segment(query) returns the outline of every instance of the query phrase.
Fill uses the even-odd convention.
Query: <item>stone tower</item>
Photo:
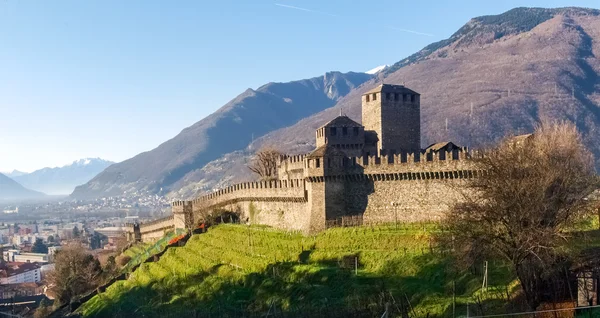
[[[382,84],[374,89],[369,91],[362,96],[362,123],[365,129],[365,134],[369,131],[375,132],[378,138],[376,152],[370,155],[379,155],[383,152],[387,152],[392,151],[396,153],[420,151],[421,147],[420,130],[420,94],[401,85]]]

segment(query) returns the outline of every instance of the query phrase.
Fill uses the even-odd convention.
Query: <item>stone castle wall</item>
[[[278,173],[278,178],[281,180],[299,179],[303,179],[304,175],[305,161],[306,155],[294,155],[292,156],[281,156],[277,171]]]
[[[157,240],[163,237],[167,232],[175,230],[174,214],[167,217],[156,220],[149,222],[144,223],[139,225],[139,236],[142,241],[146,242],[150,241]]]
[[[478,172],[473,169],[467,152],[441,152],[430,154],[404,154],[398,155],[346,158],[346,167],[333,168],[320,175],[311,174],[312,168],[307,174],[312,176],[301,179],[262,181],[237,184],[190,201],[179,201],[172,204],[173,216],[140,225],[142,241],[160,238],[167,231],[177,228],[184,228],[200,224],[206,216],[219,211],[229,211],[238,213],[242,222],[267,225],[280,229],[301,231],[309,234],[325,229],[327,221],[349,216],[360,216],[365,224],[374,223],[432,221],[442,219],[452,204],[460,201],[464,180],[478,176]]]
[[[410,155],[399,155],[375,157],[350,158],[346,171],[354,171],[354,174],[308,177],[311,183],[322,183],[326,200],[326,219],[331,220],[346,216],[361,215],[364,223],[409,222],[437,220],[441,219],[451,206],[462,199],[461,193],[465,179],[476,177],[477,173],[468,159],[469,154],[462,152],[457,153],[441,152],[430,156]]]
[[[206,215],[219,210],[225,210],[239,213],[241,220],[256,224],[264,224],[283,229],[294,230],[302,230],[307,222],[308,216],[306,212],[307,193],[305,181],[301,179],[293,179],[289,180],[277,180],[257,182],[251,182],[238,184],[204,196],[192,201],[193,220],[198,224]]]

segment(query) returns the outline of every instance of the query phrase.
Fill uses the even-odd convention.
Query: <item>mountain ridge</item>
[[[13,179],[27,188],[37,191],[52,195],[58,195],[69,194],[74,190],[76,186],[83,184],[87,182],[114,162],[109,161],[99,158],[84,158],[73,161],[72,163],[59,167],[48,167],[14,177]]]
[[[146,192],[164,194],[170,192],[173,185],[178,183],[187,174],[202,167],[207,163],[229,152],[243,149],[254,139],[276,129],[288,126],[307,116],[332,106],[344,95],[374,76],[368,74],[352,72],[345,73],[337,72],[328,72],[323,75],[307,79],[283,83],[270,82],[255,89],[249,88],[213,113],[181,131],[178,135],[164,142],[154,149],[143,153],[110,167],[84,185],[77,187],[72,194],[72,198],[84,198],[114,195],[120,195],[126,192]]]
[[[42,193],[28,189],[24,187],[16,181],[12,179],[1,173],[0,174],[0,200],[5,201],[14,200],[35,199],[44,197],[45,195]]]
[[[486,145],[509,133],[528,133],[542,118],[573,121],[584,134],[586,143],[598,158],[600,154],[600,136],[597,132],[600,126],[600,88],[598,84],[600,69],[596,56],[600,53],[600,10],[570,7],[554,9],[532,8],[516,8],[498,15],[482,16],[471,19],[448,39],[433,43],[412,55],[399,61],[376,75],[391,84],[404,84],[422,94],[422,145],[440,141],[450,140],[462,145],[474,147]],[[326,75],[315,82],[311,79],[296,81],[285,89],[287,95],[298,96],[298,86],[318,88],[328,102],[304,116],[297,116],[278,127],[272,126],[251,137],[250,131],[219,131],[231,135],[234,145],[230,147],[222,143],[209,145],[201,141],[178,138],[177,147],[170,146],[159,150],[166,143],[172,144],[174,140],[169,140],[154,150],[138,155],[143,156],[169,149],[164,155],[176,158],[167,162],[143,160],[135,157],[127,164],[146,165],[147,174],[127,175],[133,170],[120,168],[102,175],[74,191],[73,196],[121,194],[132,189],[143,189],[153,193],[166,194],[173,198],[189,198],[217,187],[253,178],[245,166],[254,151],[265,145],[276,146],[284,152],[292,154],[310,151],[314,146],[314,130],[337,115],[341,109],[350,117],[360,122],[360,95],[381,82],[372,75],[359,84],[346,85],[347,89],[341,95],[323,85],[315,85],[327,81]],[[260,91],[262,87],[281,89],[281,83],[269,83],[256,90],[248,90],[210,116],[240,120],[253,116],[233,116],[241,111],[240,103],[251,97],[264,106],[269,104],[265,96],[278,96],[279,107],[295,99]],[[199,160],[188,154],[197,154],[206,150],[193,148],[209,148],[214,153]],[[205,124],[203,120],[183,130],[181,134],[188,133]]]
[[[427,46],[422,50],[384,70],[384,82],[392,84],[404,84],[422,94],[422,146],[439,141],[452,141],[470,147],[486,146],[507,134],[531,132],[542,119],[567,120],[575,123],[583,134],[587,145],[596,155],[596,166],[600,168],[600,88],[599,84],[600,64],[596,58],[600,51],[600,10],[574,8],[547,9],[518,8],[499,15],[474,18],[450,38]],[[251,143],[248,149],[258,149],[265,145],[276,146],[284,152],[291,154],[306,153],[314,148],[314,130],[338,115],[340,110],[356,121],[361,122],[361,95],[379,84],[381,80],[371,80],[346,95],[333,107],[303,119],[296,124],[267,134]],[[232,183],[247,181],[253,177],[248,170],[242,167],[252,155],[251,151],[226,155],[228,160],[219,159],[203,168],[180,189],[170,194],[173,199],[189,199],[202,193],[202,189],[227,186]],[[517,21],[530,21],[531,15],[539,15],[537,25],[520,25]],[[520,13],[528,19],[514,19]],[[232,175],[230,171],[239,171],[240,175]]]

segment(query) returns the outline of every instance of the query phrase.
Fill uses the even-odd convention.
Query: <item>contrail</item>
[[[432,34],[420,32],[412,30],[407,29],[399,28],[388,26],[388,28],[394,30],[399,31],[416,34],[419,35],[428,36],[433,37],[434,35]]]
[[[339,15],[329,13],[300,7],[289,5],[278,3],[274,3],[274,5],[285,8],[303,11],[313,13],[331,16],[334,17],[339,17]],[[407,29],[388,26],[388,28],[393,30],[405,32],[419,35],[432,37],[434,36],[433,34],[425,33]]]
[[[326,15],[334,17],[338,17],[338,15],[333,14],[304,8],[288,5],[278,3],[274,3],[274,5],[286,8],[298,10],[308,12]]]

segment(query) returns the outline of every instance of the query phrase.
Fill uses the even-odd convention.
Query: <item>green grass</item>
[[[234,317],[270,315],[292,317],[320,316],[337,317],[358,316],[363,317],[382,316],[387,302],[392,305],[390,310],[396,315],[405,310],[417,316],[442,317],[452,316],[453,282],[446,257],[430,243],[431,234],[437,230],[433,224],[345,228],[330,229],[315,236],[306,237],[296,233],[287,233],[264,227],[249,227],[241,225],[221,225],[210,229],[207,233],[193,236],[184,247],[170,248],[158,262],[142,264],[127,281],[115,283],[104,292],[84,304],[77,312],[87,317],[118,317],[141,316],[154,317],[197,316]],[[488,313],[499,311],[507,290],[515,288],[514,279],[506,267],[498,263],[490,262],[489,287],[487,292],[480,291],[482,273],[463,273],[455,277],[457,315],[466,312],[466,304],[478,298]],[[355,274],[353,254],[359,258],[358,270]]]
[[[133,245],[129,248],[123,251],[122,255],[125,255],[131,257],[130,261],[123,267],[122,271],[127,272],[131,271],[131,269],[145,260],[149,257],[158,253],[164,250],[170,240],[184,232],[185,231],[180,230],[176,230],[168,233],[162,238],[152,243],[144,243],[140,242]]]

